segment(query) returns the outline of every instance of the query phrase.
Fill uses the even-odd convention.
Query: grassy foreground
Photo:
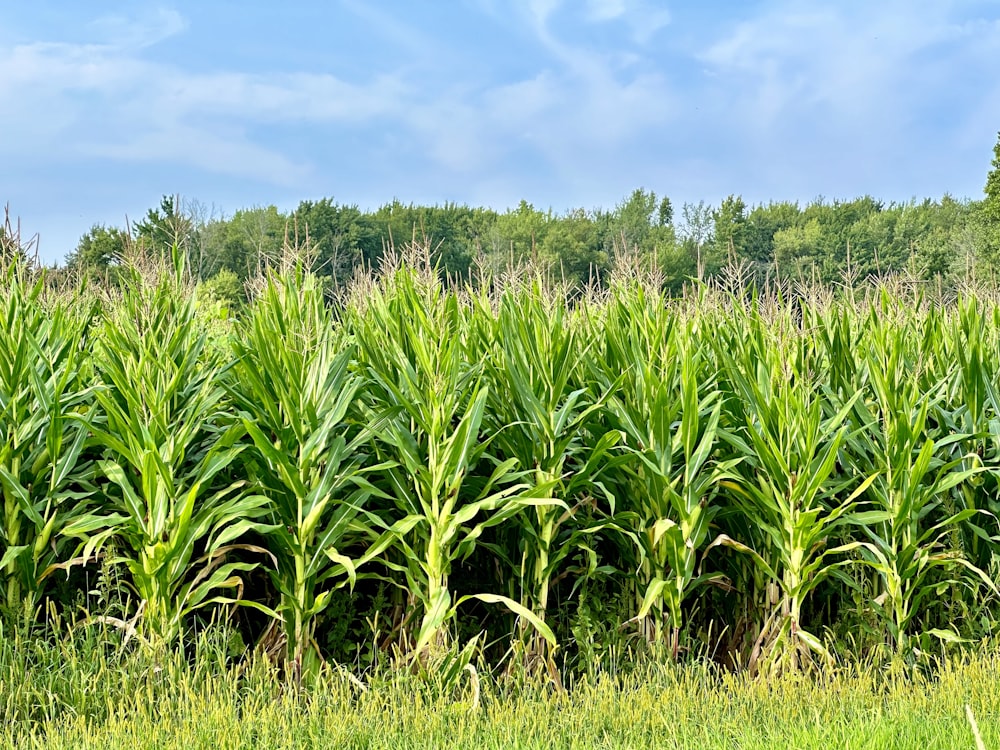
[[[396,748],[453,747],[486,748],[607,748],[672,747],[695,748],[940,748],[977,747],[965,707],[972,708],[985,747],[1000,747],[1000,651],[992,647],[940,664],[930,677],[878,669],[846,668],[811,677],[788,675],[756,680],[701,665],[645,665],[633,673],[585,678],[560,693],[539,682],[493,678],[468,671],[448,687],[435,678],[418,678],[403,670],[378,669],[362,682],[344,672],[328,671],[309,687],[294,690],[264,661],[250,661],[236,668],[227,661],[222,639],[202,637],[194,655],[171,654],[154,661],[149,655],[110,647],[107,637],[25,641],[6,633],[0,652],[0,740],[4,747],[29,748]]]

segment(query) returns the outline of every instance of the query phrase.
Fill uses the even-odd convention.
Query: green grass
[[[384,670],[366,677],[366,690],[339,671],[329,671],[308,688],[294,690],[261,660],[237,668],[225,667],[223,641],[203,637],[192,660],[173,653],[155,663],[138,654],[116,656],[106,639],[82,636],[26,646],[9,637],[0,650],[0,743],[17,748],[430,748],[624,748],[657,747],[700,748],[940,748],[975,747],[964,706],[973,708],[986,747],[1000,747],[1000,650],[984,648],[972,656],[944,663],[929,677],[847,667],[816,678],[789,676],[754,680],[701,665],[648,665],[632,674],[584,679],[560,693],[539,682],[471,677],[471,673],[451,687],[401,671]]]

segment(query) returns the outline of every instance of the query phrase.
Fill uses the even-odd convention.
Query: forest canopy
[[[849,200],[816,199],[806,204],[779,200],[751,206],[736,193],[716,205],[686,203],[676,209],[668,196],[638,187],[611,209],[543,210],[526,201],[506,211],[452,203],[427,206],[392,201],[370,211],[331,197],[302,201],[293,211],[283,212],[273,205],[242,208],[230,216],[209,215],[202,204],[167,195],[131,226],[93,226],[66,259],[66,269],[80,274],[109,274],[129,244],[144,243],[150,247],[179,246],[198,279],[205,282],[220,275],[222,285],[243,281],[276,257],[290,236],[313,249],[317,273],[338,284],[350,279],[357,267],[377,265],[387,248],[413,242],[426,248],[441,275],[474,279],[477,269],[496,269],[529,261],[574,284],[603,282],[616,254],[626,254],[657,267],[671,291],[679,291],[688,280],[709,278],[731,263],[743,264],[756,278],[839,283],[904,271],[922,280],[992,279],[1000,265],[1000,137],[982,200],[958,200],[947,194],[940,198],[887,203],[869,195]]]

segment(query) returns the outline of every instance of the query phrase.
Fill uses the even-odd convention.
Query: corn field
[[[298,262],[269,271],[251,287],[247,308],[230,315],[200,299],[177,259],[154,270],[123,267],[120,284],[106,289],[55,289],[19,260],[6,263],[0,293],[0,607],[6,616],[102,623],[149,650],[182,643],[213,617],[234,622],[249,644],[275,657],[296,677],[326,662],[363,663],[384,654],[422,664],[448,653],[483,653],[494,666],[517,665],[559,679],[618,653],[680,660],[710,657],[738,669],[800,671],[845,658],[914,659],[996,634],[1000,617],[997,589],[1000,497],[1000,306],[990,290],[965,289],[950,297],[893,279],[856,290],[699,288],[669,299],[651,275],[617,272],[605,288],[571,292],[530,271],[467,285],[445,283],[420,263],[392,263],[332,294]]]

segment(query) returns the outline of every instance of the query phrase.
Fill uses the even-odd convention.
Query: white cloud
[[[156,102],[167,115],[198,114],[266,122],[359,122],[398,111],[398,102],[405,94],[403,87],[392,77],[377,77],[365,86],[348,83],[328,74],[297,73],[280,75],[253,75],[241,73],[187,74],[172,71],[162,79],[164,84],[156,97]]]
[[[550,16],[563,4],[563,0],[526,0],[526,6],[529,14],[535,23],[536,27],[544,27],[548,22]]]
[[[584,18],[591,23],[602,23],[618,21],[626,23],[631,30],[633,41],[641,46],[647,44],[658,32],[671,22],[671,14],[662,4],[653,0],[649,2],[642,0],[586,0]]]
[[[627,10],[627,5],[626,0],[587,0],[586,5],[586,16],[589,21],[594,22],[603,22],[617,19],[623,16]]]
[[[0,52],[0,85],[5,93],[29,96],[36,92],[39,96],[59,92],[89,92],[112,91],[136,78],[135,64],[125,64],[127,59],[106,45],[54,43],[35,43],[11,47],[5,55]]]
[[[424,57],[439,49],[436,41],[414,26],[401,20],[398,13],[393,13],[379,9],[377,5],[369,0],[339,0],[341,6],[365,22],[366,27],[375,35],[387,40],[397,49],[404,49],[410,57]]]
[[[252,179],[262,183],[288,187],[299,185],[313,173],[309,165],[295,162],[278,153],[255,144],[238,132],[229,134],[175,124],[167,128],[126,135],[122,142],[79,143],[80,150],[87,155],[124,161],[145,162],[165,162],[174,165],[183,165],[227,175]]]
[[[723,29],[696,55],[705,67],[701,90],[692,97],[704,110],[705,138],[735,152],[729,181],[735,185],[751,185],[764,195],[857,194],[869,192],[897,200],[951,189],[944,175],[957,173],[957,161],[975,159],[971,144],[989,137],[980,112],[1000,113],[1000,86],[992,72],[1000,49],[1000,25],[995,21],[967,20],[970,16],[990,15],[981,4],[956,0],[889,0],[877,4],[854,0],[821,6],[796,0],[778,0],[754,11],[742,21]]]
[[[957,72],[947,67],[948,54],[934,54],[932,66],[920,54],[952,41],[963,32],[950,20],[948,3],[894,1],[878,3],[850,3],[820,7],[800,2],[784,2],[742,23],[704,50],[701,57],[713,74],[725,80],[731,91],[741,91],[738,101],[754,115],[753,124],[766,128],[792,111],[821,104],[839,120],[850,121],[864,115],[886,114],[891,121],[894,109],[902,113],[905,99],[919,98],[924,92],[919,84],[920,76],[936,69]]]
[[[0,95],[26,114],[12,125],[16,138],[0,143],[0,155],[34,153],[35,158],[61,160],[98,156],[123,161],[181,163],[213,173],[249,177],[284,186],[308,173],[310,168],[256,142],[247,134],[247,127],[264,123],[358,124],[379,116],[398,113],[406,93],[399,81],[391,76],[377,76],[365,84],[353,84],[326,73],[300,73],[260,75],[237,72],[196,72],[175,65],[151,62],[141,53],[144,48],[187,26],[177,13],[163,10],[153,17],[132,22],[122,18],[105,18],[93,26],[112,40],[104,43],[34,43],[15,46],[0,55]]]
[[[619,48],[595,48],[563,37],[553,16],[561,5],[560,0],[521,0],[520,10],[546,54],[530,77],[448,92],[415,107],[409,119],[429,145],[429,153],[447,168],[466,175],[492,167],[503,168],[506,155],[513,153],[532,160],[532,168],[542,173],[577,174],[592,169],[595,161],[604,162],[638,135],[668,125],[677,112],[677,99],[666,77],[650,66],[643,67],[643,58],[635,53],[622,53]],[[627,1],[621,14],[606,1],[600,12],[608,20],[621,20],[622,13],[631,14],[641,6]]]
[[[120,49],[143,49],[183,32],[188,26],[186,19],[174,9],[159,7],[138,16],[109,15],[102,17],[88,24],[88,28],[100,39],[107,44]]]

